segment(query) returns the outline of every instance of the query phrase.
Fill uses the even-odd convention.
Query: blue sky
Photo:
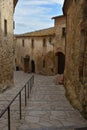
[[[64,1],[65,0],[19,0],[15,9],[14,17],[15,23],[15,28],[14,33],[17,34],[21,34],[27,32],[29,32],[42,29],[52,27],[54,26],[54,20],[51,19],[52,17],[57,16],[62,14],[62,8]]]

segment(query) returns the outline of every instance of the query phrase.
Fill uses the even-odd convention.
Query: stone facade
[[[59,54],[64,56],[65,52],[65,36],[63,34],[63,30],[65,27],[65,17],[63,16],[58,16],[53,18],[55,21],[55,26],[52,28],[41,30],[29,33],[22,35],[17,35],[15,40],[15,53],[16,65],[23,69],[25,71],[32,72],[32,68],[36,69],[34,71],[34,72],[47,75],[51,75],[58,74],[58,58]],[[26,62],[25,64],[26,60],[29,60],[29,64],[28,61],[26,65]],[[34,44],[34,46],[32,49],[32,44]],[[25,59],[27,58],[29,57],[29,59]],[[25,69],[28,68],[27,70]],[[25,60],[25,62],[23,61]]]
[[[53,56],[54,58],[53,49],[53,45],[52,47],[51,42],[54,42],[54,38],[55,36],[54,32],[54,28],[48,28],[50,29],[46,29],[33,32],[22,35],[16,36],[16,40],[15,53],[16,65],[20,68],[26,72],[34,72],[36,73],[52,75],[53,73]]]
[[[65,46],[66,52],[65,72],[65,82],[66,94],[69,99],[73,105],[75,107],[83,113],[86,118],[87,116],[87,0],[65,0],[63,8],[64,13],[66,17],[66,25],[67,29],[66,30],[66,42]]]
[[[62,74],[64,73],[59,73],[59,66],[63,66],[62,65],[61,65],[58,66],[59,55],[61,54],[62,55],[65,57],[65,35],[66,25],[65,16],[55,16],[57,17],[53,17],[54,21],[55,35],[54,51],[55,55],[55,74],[59,74],[57,73]],[[61,56],[60,59],[62,58]],[[62,63],[64,64],[66,63]],[[66,65],[63,65],[64,66]]]
[[[5,88],[8,87],[10,87],[13,83],[13,20],[14,22],[13,18],[14,8],[17,2],[17,0],[0,0],[0,91]]]

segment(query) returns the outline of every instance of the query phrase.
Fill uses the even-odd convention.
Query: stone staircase
[[[77,128],[86,127],[87,125],[87,121],[84,119],[82,117],[78,111],[73,108],[72,107],[68,101],[65,96],[65,92],[64,87],[63,85],[55,85],[54,81],[56,78],[57,77],[47,76],[35,75],[35,84],[33,88],[32,87],[32,92],[28,104],[29,102],[28,106],[25,111],[24,120],[22,121],[22,125],[17,129],[20,130],[87,130],[87,128],[79,129],[75,129]]]

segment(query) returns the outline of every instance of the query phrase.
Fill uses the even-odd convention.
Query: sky
[[[16,6],[14,16],[15,26],[14,33],[16,34],[20,34],[28,32],[30,32],[43,29],[53,27],[54,25],[54,20],[51,19],[52,17],[61,15],[63,14],[62,12],[62,8],[64,1],[65,0],[19,0]]]

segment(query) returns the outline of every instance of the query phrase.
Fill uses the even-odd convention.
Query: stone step
[[[87,127],[82,127],[84,128],[76,128],[73,130],[87,130]]]
[[[46,127],[42,128],[30,128],[26,126],[22,127],[20,127],[19,130],[87,130],[87,127],[75,128],[74,128],[69,127],[71,128],[68,127],[63,128],[65,127],[58,128],[56,127],[51,127],[47,128],[49,127],[45,128]]]
[[[22,130],[73,130],[75,129],[70,129],[68,128],[69,129],[61,128],[48,128],[50,129],[46,128],[40,128],[34,129],[36,128],[32,129],[34,128],[30,129],[19,129]],[[87,129],[86,128],[86,130],[87,130]]]
[[[24,127],[20,127],[19,130],[74,130],[74,128],[70,128],[72,127],[68,128],[70,127],[58,127],[60,128],[54,127],[49,127],[37,128],[30,128],[27,126],[22,126]],[[84,128],[84,130],[85,130],[85,129]]]

